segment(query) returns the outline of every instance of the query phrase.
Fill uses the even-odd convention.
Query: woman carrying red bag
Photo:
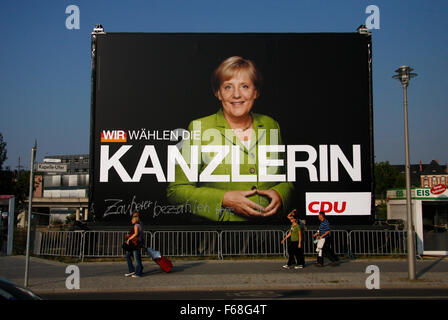
[[[128,265],[128,271],[130,272],[125,274],[126,277],[138,277],[142,276],[142,269],[143,269],[142,265],[141,254],[140,250],[143,245],[143,230],[141,226],[139,217],[134,214],[131,221],[133,225],[127,237],[126,244],[131,247],[131,250],[126,252],[126,258]],[[135,268],[132,261],[132,256],[136,264]]]

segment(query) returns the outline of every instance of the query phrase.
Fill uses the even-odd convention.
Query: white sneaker
[[[293,268],[297,269],[303,269],[303,265],[298,265]]]
[[[133,273],[132,278],[140,278],[141,276],[134,274]]]
[[[127,273],[126,272],[125,277],[129,277],[135,275],[135,272],[130,272],[132,273]]]
[[[285,269],[289,269],[291,267],[288,265],[283,265],[282,267]]]

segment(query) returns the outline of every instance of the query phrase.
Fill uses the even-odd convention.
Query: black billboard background
[[[161,205],[166,204],[165,195],[166,183],[158,183],[154,175],[143,175],[140,183],[122,183],[114,169],[109,170],[109,183],[99,183],[99,157],[101,130],[173,130],[177,128],[186,128],[190,121],[216,112],[221,105],[211,91],[210,77],[214,69],[227,57],[237,55],[255,61],[264,78],[262,91],[254,106],[253,112],[269,115],[279,122],[284,145],[311,144],[316,150],[320,144],[338,144],[348,159],[352,159],[352,144],[361,144],[362,182],[353,182],[343,168],[339,164],[339,182],[309,182],[307,169],[297,168],[295,206],[305,216],[305,192],[373,192],[373,154],[370,58],[370,36],[355,33],[333,34],[158,34],[110,33],[95,35],[96,54],[93,58],[92,119],[90,206],[96,222],[128,223],[130,215],[113,215],[103,218],[102,214],[105,210],[104,199],[121,199],[129,204],[134,196],[138,203],[147,200],[155,200]],[[142,150],[146,144],[154,144],[164,171],[166,167],[167,145],[177,142],[157,141],[135,141],[131,150],[120,159],[131,176],[135,170]],[[161,215],[154,219],[152,212],[142,211],[143,222],[156,225],[215,224],[187,214],[171,215]],[[334,224],[366,224],[372,217],[364,216],[330,217]],[[262,224],[285,224],[284,220],[273,219],[261,221]],[[110,143],[110,155],[114,154],[122,144]]]

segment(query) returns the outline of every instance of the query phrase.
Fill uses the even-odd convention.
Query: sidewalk
[[[281,267],[286,263],[285,259],[265,260],[207,260],[189,261],[172,259],[174,267],[170,273],[165,273],[152,261],[146,258],[143,262],[145,274],[140,278],[128,278],[123,276],[127,271],[126,262],[85,262],[76,264],[80,271],[80,292],[160,291],[217,290],[270,290],[308,289],[366,289],[366,279],[370,276],[366,272],[367,265],[375,265],[379,267],[381,288],[448,288],[448,257],[428,258],[416,261],[416,280],[408,281],[407,259],[370,259],[342,260],[339,266],[319,268],[314,267],[314,259],[307,259],[305,269],[299,270],[292,269],[286,270]],[[68,276],[65,271],[69,264],[33,257],[30,264],[29,288],[37,293],[47,293],[68,292],[65,283]],[[23,286],[25,269],[25,256],[20,256],[0,257],[0,276]]]

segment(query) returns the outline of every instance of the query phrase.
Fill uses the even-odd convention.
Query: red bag
[[[172,268],[172,264],[170,260],[169,260],[163,256],[160,258],[154,259],[154,260],[165,272],[169,272]]]
[[[138,248],[139,246],[139,237],[136,237],[131,240],[130,241],[134,247]],[[129,239],[134,233],[134,227],[132,227],[126,236],[126,239]]]

